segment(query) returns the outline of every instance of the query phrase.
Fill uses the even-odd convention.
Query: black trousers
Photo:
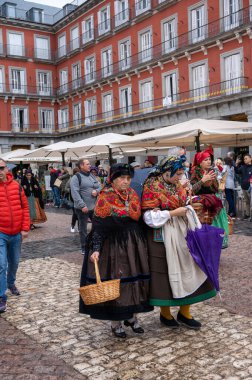
[[[89,217],[92,221],[93,214],[93,210],[89,210],[88,213],[84,213],[79,209],[75,209],[75,212],[77,216],[79,224],[79,231],[81,247],[82,252],[85,252],[85,248],[87,233],[87,225]]]

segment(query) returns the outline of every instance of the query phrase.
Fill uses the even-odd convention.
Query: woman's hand
[[[203,175],[202,179],[200,180],[204,183],[208,181],[210,181],[216,179],[216,175],[214,171],[212,170],[208,173]]]
[[[99,261],[99,255],[100,255],[98,251],[95,251],[95,253],[94,251],[90,257],[91,262],[92,262],[96,261],[94,260]]]
[[[180,207],[174,210],[170,211],[170,215],[171,217],[178,216],[184,216],[182,217],[186,216],[187,211],[188,211],[186,207]]]

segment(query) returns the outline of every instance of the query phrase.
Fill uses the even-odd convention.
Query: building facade
[[[247,0],[112,0],[89,0],[82,4],[68,4],[61,10],[36,4],[13,0],[14,3],[0,2],[0,145],[2,153],[18,147],[39,146],[66,139],[72,141],[107,132],[134,134],[195,118],[203,118],[252,121],[252,3]]]

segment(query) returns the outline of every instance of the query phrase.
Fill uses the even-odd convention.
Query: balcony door
[[[47,109],[41,109],[40,112],[40,128],[41,132],[46,132],[44,133],[51,132],[52,132],[54,128],[53,115],[53,110]]]
[[[71,30],[71,50],[74,50],[79,48],[79,27],[76,27]]]
[[[233,54],[224,58],[224,70],[225,80],[224,87],[226,94],[230,94],[240,92],[241,90],[241,57],[240,53],[236,53],[238,54]]]
[[[224,10],[224,30],[227,31],[236,27],[240,25],[240,17],[243,17],[240,14],[239,10],[241,9],[241,5],[240,0],[223,0]]]
[[[49,42],[50,41],[46,38],[38,37],[37,36],[35,41],[36,46],[35,50],[36,54],[36,58],[44,59],[46,60],[50,59]]]
[[[191,11],[191,23],[192,27],[191,36],[191,41],[192,43],[196,43],[206,38],[206,27],[205,6],[203,5],[201,6],[196,8]]]
[[[116,1],[115,2],[115,26],[118,26],[124,23],[129,20],[129,13],[128,4],[128,0],[118,0]]]
[[[50,77],[50,73],[46,72],[38,72],[38,91],[39,95],[51,96],[51,88]]]
[[[141,47],[140,60],[141,62],[145,62],[151,59],[152,57],[152,43],[151,38],[152,40],[151,32],[149,31],[140,35],[140,43]]]
[[[177,99],[177,92],[178,94],[177,86],[177,73],[175,72],[169,74],[164,77],[164,90],[163,106],[165,106],[167,107],[172,105]]]
[[[25,70],[13,69],[11,71],[11,90],[13,93],[20,94],[24,94],[25,92]]]
[[[141,106],[141,110],[142,109],[144,113],[153,111],[152,110],[152,105],[153,101],[152,96],[152,82],[150,81],[146,82],[145,82],[140,85]]]
[[[4,68],[0,67],[0,92],[3,92],[4,90],[4,74],[3,69]]]
[[[93,97],[93,99],[88,99],[85,101],[84,101],[85,119],[85,124],[88,125],[94,122],[95,122],[96,112],[96,101]]]
[[[105,121],[110,121],[112,120],[113,112],[113,105],[112,94],[110,93],[103,96],[103,111],[104,115],[103,117],[107,120]]]
[[[132,111],[132,100],[131,87],[126,87],[120,90],[120,113],[122,117],[129,117]]]
[[[13,131],[16,132],[24,132],[28,130],[28,110],[27,108],[19,107],[13,107],[12,110],[12,121]]]
[[[128,68],[129,68],[131,59],[130,54],[130,42],[128,39],[127,41],[121,42],[120,45],[120,60],[119,64],[120,70],[124,70]]]
[[[176,39],[176,20],[175,18],[173,19],[168,21],[164,23],[163,24],[163,41],[164,39],[163,47],[163,51],[164,53],[168,53],[176,49],[177,42]]]
[[[207,98],[206,77],[206,66],[207,65],[203,64],[202,65],[196,66],[192,68],[192,79],[193,93],[193,97],[195,102],[204,100]]]
[[[8,54],[14,56],[24,56],[24,48],[23,39],[23,35],[18,33],[13,33],[9,32],[8,35]]]

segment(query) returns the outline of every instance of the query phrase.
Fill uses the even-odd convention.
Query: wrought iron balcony
[[[0,94],[8,95],[13,96],[19,96],[21,97],[28,96],[49,97],[55,97],[56,95],[56,89],[50,86],[45,84],[41,84],[36,86],[27,85],[23,84],[18,80],[13,80],[13,82],[8,83],[0,83]]]

